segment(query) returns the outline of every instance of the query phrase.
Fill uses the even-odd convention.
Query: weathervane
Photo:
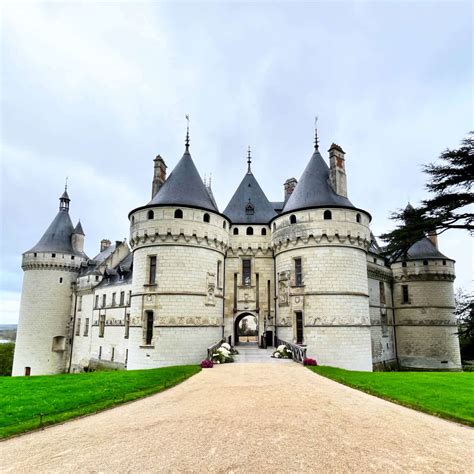
[[[248,168],[248,173],[251,173],[251,148],[249,145],[248,150],[247,158]]]
[[[319,148],[319,143],[317,127],[318,118],[316,115],[315,120],[315,133],[314,146],[315,150],[318,150]]]
[[[190,142],[189,135],[189,121],[190,123],[189,115],[186,115],[185,117],[187,121],[187,130],[185,143],[186,149],[186,151],[188,151]]]
[[[66,176],[65,181],[65,191],[67,191],[68,181],[68,176]]]

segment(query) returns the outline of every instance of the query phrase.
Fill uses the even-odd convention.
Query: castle
[[[385,259],[370,229],[371,214],[353,205],[347,195],[345,153],[336,143],[329,148],[329,167],[321,154],[316,134],[314,151],[299,181],[291,177],[284,183],[284,201],[270,202],[252,172],[250,153],[246,173],[223,213],[219,211],[209,184],[203,182],[191,157],[188,132],[184,154],[168,178],[163,158],[155,157],[151,201],[129,212],[130,242],[102,240],[99,253],[91,260],[84,252],[84,232],[80,222],[74,227],[71,221],[67,189],[60,198],[59,212],[37,244],[22,255],[24,275],[13,375],[35,375],[79,371],[101,365],[132,370],[182,364],[196,364],[206,357],[206,349],[224,338],[236,344],[238,323],[248,314],[256,317],[260,345],[272,344],[277,339],[307,346],[307,356],[316,358],[319,364],[366,371],[396,368],[408,370],[461,370],[461,365],[453,299],[454,261],[439,252],[435,235],[425,236],[397,258]]]

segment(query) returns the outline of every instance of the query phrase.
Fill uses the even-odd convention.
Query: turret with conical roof
[[[37,244],[23,254],[22,263],[24,274],[19,320],[12,375],[39,375],[60,373],[66,370],[70,336],[69,325],[73,299],[73,289],[82,264],[87,258],[83,250],[84,233],[80,223],[74,228],[69,215],[69,196],[66,189],[60,198],[59,211]]]
[[[130,244],[133,250],[134,271],[132,285],[131,312],[138,321],[137,326],[130,329],[130,338],[137,341],[137,346],[130,349],[127,368],[170,365],[179,358],[184,365],[206,357],[205,349],[222,337],[224,262],[228,241],[229,220],[219,212],[211,192],[204,183],[191,157],[188,132],[186,138],[184,153],[170,174],[150,201],[145,205],[130,212]],[[145,351],[139,346],[148,346]]]

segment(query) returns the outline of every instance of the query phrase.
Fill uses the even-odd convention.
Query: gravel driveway
[[[473,429],[427,415],[375,398],[319,376],[296,364],[250,364],[226,364],[205,370],[180,385],[165,392],[98,414],[29,434],[0,443],[0,471],[5,472],[53,471],[58,472],[150,472],[154,471],[223,472],[286,472],[293,471],[346,472],[405,471],[428,472],[473,472],[472,455],[474,436]]]

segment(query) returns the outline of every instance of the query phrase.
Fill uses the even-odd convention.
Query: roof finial
[[[65,191],[67,191],[68,181],[68,176],[66,176],[65,181]]]
[[[186,115],[185,117],[187,121],[187,130],[185,143],[186,149],[187,152],[189,149],[190,140],[189,135],[189,124],[190,118],[189,120],[189,115]]]
[[[316,115],[315,120],[315,133],[314,146],[315,150],[319,150],[319,144],[318,133],[317,126],[318,118]]]
[[[211,188],[212,182],[212,171],[209,175],[208,183],[208,187]]]
[[[251,172],[251,148],[249,145],[248,150],[247,158],[248,168],[248,174],[252,173]]]

